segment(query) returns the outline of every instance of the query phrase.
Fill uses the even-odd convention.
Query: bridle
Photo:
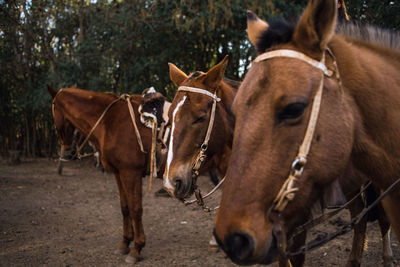
[[[177,91],[185,92],[189,92],[193,93],[202,94],[212,98],[213,101],[211,109],[210,119],[208,125],[206,134],[202,143],[195,159],[192,164],[192,176],[193,182],[195,185],[198,175],[199,177],[199,170],[205,161],[207,156],[206,154],[215,119],[216,107],[217,103],[222,100],[218,97],[217,98],[216,92],[212,93],[204,89],[194,87],[184,86],[180,86]],[[183,200],[184,204],[187,205],[197,202],[198,205],[202,207],[203,210],[207,212],[218,209],[218,207],[210,208],[204,203],[204,199],[208,197],[212,194],[221,186],[225,179],[224,177],[212,190],[203,197],[199,188],[195,188],[195,193],[196,199],[190,200]]]
[[[197,156],[192,164],[192,173],[196,178],[199,174],[199,170],[203,162],[205,161],[206,157],[206,152],[208,148],[208,145],[211,134],[213,128],[214,120],[215,120],[216,104],[221,101],[221,99],[217,97],[216,93],[213,94],[208,91],[207,90],[193,87],[184,86],[180,86],[177,91],[182,91],[196,93],[205,95],[212,98],[213,102],[211,110],[210,118],[205,137],[203,142],[201,145]]]
[[[326,51],[333,59],[334,71],[328,69],[325,64],[325,51],[323,53],[321,61],[315,60],[302,53],[292,50],[288,50],[284,49],[267,52],[260,55],[254,60],[255,64],[272,58],[280,57],[293,58],[305,62],[321,71],[321,80],[313,101],[310,117],[303,141],[300,146],[298,153],[291,166],[289,175],[282,186],[268,211],[269,218],[273,224],[272,231],[277,241],[280,258],[287,261],[287,266],[292,266],[288,258],[294,256],[310,251],[319,247],[333,239],[348,232],[373,208],[400,183],[400,178],[396,181],[383,192],[372,204],[365,208],[355,217],[336,232],[323,237],[319,237],[294,252],[287,252],[287,244],[286,235],[283,229],[281,221],[281,215],[288,203],[294,199],[296,192],[300,190],[296,185],[296,183],[303,173],[307,160],[314,134],[320,109],[325,76],[329,78],[335,74],[340,90],[343,90],[340,75],[335,56],[328,47]],[[348,208],[352,202],[365,192],[366,188],[372,183],[369,183],[355,196],[349,201],[343,205],[319,217],[307,222],[296,229],[292,236],[296,236],[329,219],[345,208]]]
[[[268,52],[261,54],[253,61],[257,63],[273,58],[282,57],[297,59],[307,63],[321,71],[321,80],[313,101],[309,120],[305,135],[296,157],[292,163],[289,176],[288,176],[274,200],[272,206],[269,208],[268,213],[270,219],[273,224],[273,228],[272,230],[275,237],[277,239],[278,247],[281,259],[287,261],[287,266],[292,266],[286,255],[287,244],[286,235],[283,229],[280,218],[281,213],[286,207],[289,202],[293,200],[299,188],[296,186],[296,182],[303,173],[307,160],[313,138],[320,109],[321,102],[324,83],[324,76],[331,77],[334,73],[325,66],[325,51],[320,62],[311,58],[302,53],[292,50],[283,49]]]
[[[321,61],[317,61],[309,57],[302,53],[292,50],[286,50],[282,49],[264,53],[258,56],[253,62],[261,62],[272,58],[281,57],[286,57],[301,60],[318,69],[321,70],[321,80],[313,101],[309,120],[305,135],[296,157],[292,163],[290,173],[273,202],[271,209],[272,211],[281,213],[290,201],[295,197],[295,193],[299,190],[295,185],[296,180],[302,175],[305,166],[307,162],[307,157],[309,153],[315,130],[319,114],[324,83],[324,76],[331,77],[334,73],[325,66],[325,53],[323,53]],[[336,72],[338,76],[338,71],[336,68]]]

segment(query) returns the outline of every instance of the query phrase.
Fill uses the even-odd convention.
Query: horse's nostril
[[[254,241],[252,237],[250,235],[246,234],[238,233],[234,233],[226,238],[225,240],[226,248],[226,252],[228,256],[234,260],[242,261],[250,257],[252,254],[254,250]]]

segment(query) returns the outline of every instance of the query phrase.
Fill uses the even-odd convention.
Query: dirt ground
[[[67,163],[64,168],[62,177],[56,174],[57,164],[56,160],[40,159],[25,159],[20,165],[10,166],[3,160],[0,165],[0,266],[129,266],[124,262],[125,257],[113,253],[121,239],[122,233],[122,217],[120,213],[118,191],[112,174],[102,173],[93,166],[93,162],[89,160]],[[236,266],[221,252],[210,252],[208,245],[212,230],[215,213],[206,214],[194,206],[186,207],[175,199],[154,196],[154,192],[161,187],[161,180],[154,181],[152,192],[147,192],[148,179],[144,177],[144,225],[147,242],[143,252],[144,259],[135,266]],[[351,246],[352,233],[350,233],[307,255],[306,266],[344,266]],[[370,223],[368,230],[369,243],[363,259],[363,266],[382,266],[380,234],[376,223]],[[392,233],[392,246],[396,262],[395,266],[400,266],[400,245]],[[212,186],[208,178],[199,179],[201,187],[207,192]],[[220,195],[219,191],[209,203],[216,206]],[[323,227],[334,229],[336,218]],[[348,216],[345,211],[338,220],[347,220]],[[318,229],[309,235],[314,237]]]

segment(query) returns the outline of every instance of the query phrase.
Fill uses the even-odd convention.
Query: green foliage
[[[263,18],[269,19],[275,16],[283,17],[293,21],[297,19],[306,5],[308,0],[224,0],[206,1],[184,0],[100,0],[96,1],[82,0],[63,1],[59,0],[43,0],[29,1],[17,0],[15,1],[0,1],[0,70],[2,74],[0,80],[0,153],[12,149],[19,149],[30,155],[39,155],[54,152],[56,139],[54,132],[51,128],[50,98],[45,87],[46,82],[57,88],[72,86],[75,82],[80,88],[96,91],[112,91],[118,94],[125,93],[141,93],[143,89],[152,86],[172,99],[176,89],[170,82],[167,62],[172,62],[187,73],[197,70],[205,71],[229,54],[229,64],[227,70],[227,76],[233,79],[241,79],[249,67],[254,51],[246,37],[246,10],[250,9]],[[400,26],[399,1],[365,0],[345,0],[352,19],[371,23],[398,30]]]
[[[346,0],[345,2],[347,6],[349,14],[352,20],[360,21],[360,22],[374,25],[378,25],[388,29],[396,30],[400,30],[400,1],[396,0]]]

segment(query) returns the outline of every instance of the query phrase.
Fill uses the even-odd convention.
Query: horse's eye
[[[285,107],[279,112],[277,117],[280,122],[290,119],[295,119],[301,116],[304,112],[306,105],[305,103],[292,103],[294,104],[290,104]]]
[[[192,124],[200,123],[201,122],[205,121],[207,115],[205,114],[203,115],[202,115],[198,117],[194,120]]]

